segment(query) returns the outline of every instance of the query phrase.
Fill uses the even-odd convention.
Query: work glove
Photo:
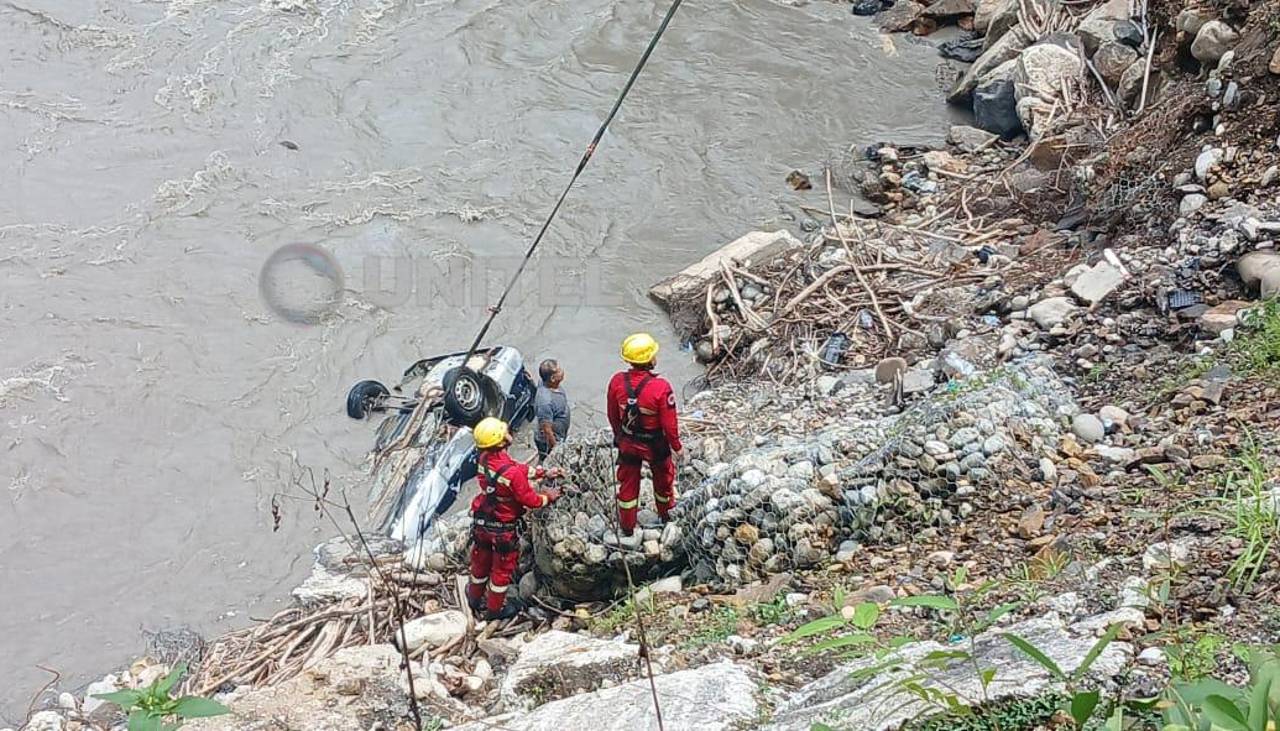
[[[548,505],[549,505],[557,501],[562,495],[562,490],[555,488],[549,488],[542,493],[548,498]]]

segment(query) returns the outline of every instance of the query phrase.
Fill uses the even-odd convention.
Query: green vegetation
[[[1251,588],[1263,569],[1272,564],[1271,553],[1280,538],[1280,515],[1269,482],[1270,472],[1257,446],[1251,440],[1249,446],[1233,460],[1230,467],[1220,478],[1220,496],[1198,502],[1190,514],[1212,518],[1224,524],[1226,534],[1243,543],[1243,550],[1228,569],[1227,575],[1234,590],[1246,591]]]
[[[761,626],[767,626],[783,624],[790,620],[793,614],[791,609],[786,603],[785,594],[779,594],[773,601],[754,605],[750,613],[755,622]]]
[[[925,709],[903,725],[904,731],[1028,731],[1044,728],[1102,731],[1275,731],[1280,714],[1280,663],[1275,648],[1233,647],[1233,651],[1250,666],[1250,684],[1240,689],[1210,677],[1219,654],[1227,645],[1226,637],[1204,631],[1165,647],[1174,676],[1167,689],[1152,699],[1104,699],[1099,690],[1086,685],[1087,672],[1121,632],[1120,625],[1112,625],[1088,651],[1078,667],[1067,673],[1036,644],[1011,632],[1001,635],[1011,646],[1047,671],[1058,689],[1034,698],[991,701],[986,692],[1000,669],[981,666],[972,639],[1021,605],[1007,603],[987,610],[981,601],[995,586],[987,583],[973,590],[945,595],[921,595],[895,599],[888,606],[923,608],[936,614],[950,640],[947,649],[935,651],[914,662],[913,671],[887,684],[889,691],[923,702]],[[855,679],[881,678],[888,668],[907,669],[891,653],[914,638],[896,637],[886,640],[875,633],[883,608],[871,602],[845,608],[843,594],[837,590],[831,614],[795,629],[783,642],[819,639],[806,652],[869,657],[879,660],[854,673]],[[972,706],[948,687],[941,672],[954,673],[957,666],[969,667],[980,682],[984,698]],[[964,586],[964,569],[951,578],[950,586]],[[811,731],[840,731],[835,727],[816,723]]]
[[[736,634],[740,615],[734,607],[719,607],[707,613],[707,618],[699,628],[682,644],[682,648],[693,649],[723,642],[731,635]]]
[[[172,731],[181,727],[182,723],[190,719],[228,714],[230,709],[212,700],[195,696],[172,697],[170,693],[186,671],[186,665],[179,664],[166,677],[157,680],[145,689],[125,690],[93,696],[118,705],[128,716],[128,731]]]
[[[1232,365],[1244,373],[1268,377],[1280,376],[1280,299],[1272,298],[1243,316],[1242,332],[1232,343],[1229,353]]]
[[[634,623],[635,615],[635,604],[630,598],[613,607],[610,611],[594,619],[591,623],[591,629],[601,634],[616,634],[626,627]]]

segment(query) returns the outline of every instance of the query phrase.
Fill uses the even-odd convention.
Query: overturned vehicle
[[[421,555],[438,550],[442,540],[437,527],[456,500],[460,489],[477,474],[477,454],[471,429],[484,417],[493,416],[506,420],[513,432],[532,421],[536,385],[516,348],[497,346],[472,353],[455,353],[423,359],[410,366],[392,389],[375,380],[360,381],[350,389],[346,405],[348,417],[363,420],[382,414],[371,456],[373,480],[371,510],[381,532]]]

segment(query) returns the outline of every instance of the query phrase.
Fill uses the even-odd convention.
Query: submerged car
[[[432,527],[451,508],[462,486],[477,474],[477,454],[471,429],[483,418],[494,415],[507,422],[513,432],[532,421],[536,383],[524,365],[521,353],[513,347],[497,346],[470,354],[464,352],[425,358],[408,367],[399,384],[390,389],[378,381],[364,380],[352,386],[347,399],[347,413],[351,418],[365,420],[376,414],[384,414],[371,455],[373,483],[371,509],[381,532],[419,550],[435,550]]]

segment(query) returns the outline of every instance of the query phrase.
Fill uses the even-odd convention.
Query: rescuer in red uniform
[[[470,582],[467,589],[468,602],[473,611],[486,610],[485,619],[496,620],[514,617],[523,607],[517,599],[506,600],[519,559],[519,539],[517,522],[527,510],[545,507],[560,497],[560,491],[552,487],[538,493],[530,483],[530,466],[513,459],[506,451],[511,442],[507,424],[491,416],[480,421],[472,431],[478,451],[478,479],[480,491],[472,504],[472,548],[470,560]],[[560,476],[559,469],[547,471],[540,467],[532,475],[533,481]]]
[[[649,334],[639,333],[625,338],[621,349],[622,359],[631,365],[630,369],[614,375],[608,387],[607,416],[613,431],[618,451],[617,467],[619,520],[623,534],[630,537],[636,527],[642,462],[648,462],[651,472],[657,512],[664,521],[668,520],[676,499],[674,487],[676,469],[673,459],[682,449],[679,433],[674,393],[669,382],[654,372],[659,345]]]

